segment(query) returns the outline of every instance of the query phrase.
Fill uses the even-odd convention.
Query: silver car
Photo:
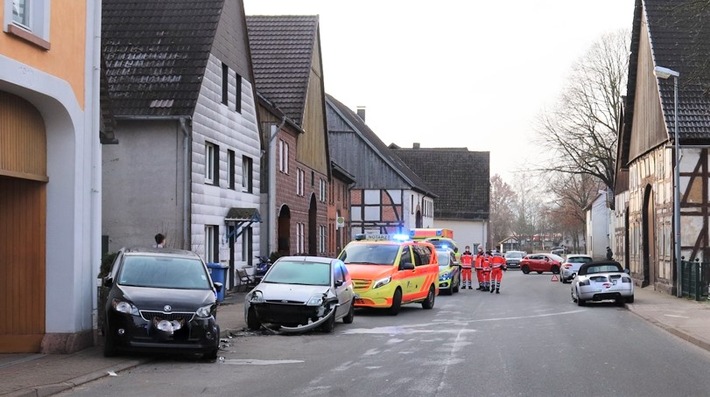
[[[561,265],[559,281],[563,283],[570,282],[576,275],[578,271],[582,264],[591,262],[594,260],[591,256],[584,254],[569,254]]]
[[[332,332],[336,321],[342,319],[345,324],[352,323],[354,318],[354,300],[355,296],[351,277],[343,262],[339,259],[309,256],[284,256],[273,263],[260,282],[245,296],[244,314],[247,327],[252,330],[257,330],[264,325],[270,325],[282,332],[304,332],[319,328],[326,332]]]
[[[582,265],[572,283],[571,288],[571,294],[572,300],[580,306],[584,306],[587,301],[593,301],[614,300],[617,304],[634,303],[634,284],[627,270],[623,269],[619,263],[614,261],[600,261],[587,263]]]
[[[509,268],[518,268],[522,259],[527,253],[523,251],[507,251],[504,255],[506,262],[506,266]]]

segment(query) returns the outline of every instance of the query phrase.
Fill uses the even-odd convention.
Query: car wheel
[[[333,313],[325,323],[321,326],[321,330],[326,333],[331,333],[334,331],[335,325],[335,313]]]
[[[202,357],[204,358],[202,359],[213,361],[217,359],[218,353],[219,348],[214,348],[204,353]]]
[[[580,298],[578,294],[577,293],[577,297],[576,301],[578,306],[585,306],[586,304],[586,302],[582,299]]]
[[[247,315],[247,328],[250,330],[255,331],[261,328],[261,322],[260,322],[254,309],[249,307]]]
[[[632,295],[626,298],[626,303],[630,303],[630,304],[634,303],[634,295]]]
[[[103,353],[104,357],[112,357],[116,355],[115,337],[110,331],[110,327],[106,326],[104,330],[104,336],[105,336],[103,349]]]
[[[401,289],[397,288],[393,296],[392,301],[392,306],[390,307],[388,311],[390,315],[396,315],[400,312],[402,298],[402,294]]]
[[[521,267],[521,270],[523,274],[529,274],[530,272],[530,271],[529,267],[524,265],[524,266]]]
[[[572,302],[575,303],[577,302],[577,299],[571,289],[571,294],[570,292]]]
[[[429,290],[426,300],[422,302],[422,307],[425,309],[431,309],[434,307],[436,294],[435,291],[435,287],[432,285]]]
[[[460,277],[456,282],[455,286],[452,285],[452,291],[453,293],[457,293],[459,292],[460,284]]]
[[[551,268],[551,272],[554,274],[559,274],[559,270],[560,271],[558,266],[552,266]]]
[[[351,301],[350,309],[349,310],[348,314],[344,317],[343,318],[343,323],[348,324],[349,324],[353,323],[354,319],[354,312],[355,308],[354,305],[354,301]]]

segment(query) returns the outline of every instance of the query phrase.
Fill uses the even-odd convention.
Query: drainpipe
[[[183,147],[184,151],[183,170],[184,174],[183,179],[183,214],[182,237],[182,241],[183,249],[192,250],[190,234],[191,210],[191,142],[192,144],[191,134],[188,117],[179,117],[180,129],[183,133]]]
[[[90,217],[90,229],[91,233],[90,242],[90,254],[91,262],[97,260],[99,266],[91,266],[90,285],[98,284],[98,277],[101,261],[102,204],[101,192],[102,184],[101,174],[102,170],[102,151],[99,137],[100,125],[100,99],[101,43],[101,2],[87,2],[87,15],[93,15],[93,27],[87,33],[88,38],[86,42],[92,50],[92,59],[90,65],[90,90],[87,97],[85,112],[90,111],[91,125],[84,129],[91,149],[91,181],[90,200],[91,204]],[[92,300],[91,320],[93,330],[98,329],[98,287],[95,293],[91,292]],[[93,332],[95,339],[98,333]]]

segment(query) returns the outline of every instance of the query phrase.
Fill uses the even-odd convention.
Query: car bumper
[[[581,287],[579,290],[579,298],[583,300],[599,301],[606,300],[615,300],[620,298],[631,297],[634,293],[632,287],[625,288],[605,289],[601,288],[589,287]]]
[[[251,303],[249,307],[253,308],[260,322],[264,323],[275,324],[287,327],[296,327],[308,324],[319,320],[326,314],[325,309],[326,305],[320,306],[307,306],[303,303],[285,303],[268,302],[264,303]]]
[[[107,332],[111,333],[116,348],[138,351],[171,352],[209,352],[219,348],[219,342],[220,332],[219,327],[214,317],[204,319],[194,317],[194,313],[185,313],[159,314],[147,316],[145,314],[137,316],[113,312],[107,315]],[[177,329],[173,326],[167,326],[163,321],[169,322],[174,321],[181,326]]]
[[[506,266],[509,268],[519,268],[520,266],[520,262],[506,262]]]

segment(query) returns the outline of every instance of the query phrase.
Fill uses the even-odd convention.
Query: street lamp
[[[681,273],[680,224],[680,175],[679,168],[680,164],[679,149],[678,124],[678,86],[679,72],[664,67],[656,66],[653,71],[658,78],[667,79],[672,76],[674,80],[674,153],[675,157],[674,178],[674,217],[673,222],[675,234],[674,241],[674,247],[676,264],[677,284],[677,297],[682,297]]]

